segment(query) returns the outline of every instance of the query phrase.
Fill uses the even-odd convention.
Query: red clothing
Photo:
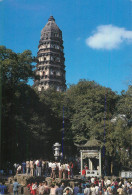
[[[84,168],[82,171],[82,175],[86,175],[86,170]]]

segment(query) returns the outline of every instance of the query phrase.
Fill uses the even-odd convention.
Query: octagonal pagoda
[[[36,80],[35,83],[35,85],[38,89],[38,91],[47,90],[45,89],[51,88],[51,87],[56,89],[58,91],[65,91],[66,87],[65,72],[65,61],[63,49],[64,49],[63,44],[62,36],[62,32],[57,25],[53,16],[50,16],[47,23],[41,32],[41,38],[39,42],[38,51],[37,56],[38,62],[36,66],[36,74],[40,76],[40,80]]]

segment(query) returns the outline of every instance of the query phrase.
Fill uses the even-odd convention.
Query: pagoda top
[[[48,20],[49,21],[55,21],[54,17],[52,16],[50,16]]]
[[[57,25],[53,16],[50,16],[47,23],[44,27],[41,32],[42,37],[44,33],[47,32],[55,32],[60,33],[61,31]]]

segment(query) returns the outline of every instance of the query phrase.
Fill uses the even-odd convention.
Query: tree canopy
[[[28,84],[29,79],[35,79],[34,66],[34,58],[32,55],[31,51],[27,50],[22,53],[16,53],[9,49],[0,45],[1,94],[1,117],[1,134],[2,156],[3,162],[8,161],[8,160],[14,162],[29,158],[41,158],[39,157],[50,158],[53,154],[52,147],[55,142],[62,142],[62,135],[64,132],[64,145],[74,147],[75,143],[80,144],[84,143],[91,138],[96,138],[102,142],[102,146],[105,145],[105,153],[106,157],[110,157],[111,159],[115,159],[124,166],[130,166],[131,139],[132,125],[132,86],[129,86],[127,91],[122,91],[122,93],[118,94],[110,89],[97,84],[95,81],[81,80],[76,85],[72,85],[64,92],[58,92],[51,88],[45,91],[39,92],[32,86]],[[64,129],[63,126],[63,119],[64,121]]]

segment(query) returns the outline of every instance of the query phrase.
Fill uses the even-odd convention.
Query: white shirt
[[[36,166],[39,162],[37,159],[35,162]]]
[[[56,169],[56,165],[57,164],[53,163],[51,168],[54,170]]]
[[[106,182],[107,185],[110,185],[111,183],[110,179],[109,181],[108,179]]]
[[[70,171],[70,169],[68,167],[70,166],[67,164],[65,164],[65,170]]]
[[[49,162],[48,165],[51,169],[52,166],[52,162]]]
[[[94,180],[93,176],[91,179],[91,183],[94,183],[95,178]]]

